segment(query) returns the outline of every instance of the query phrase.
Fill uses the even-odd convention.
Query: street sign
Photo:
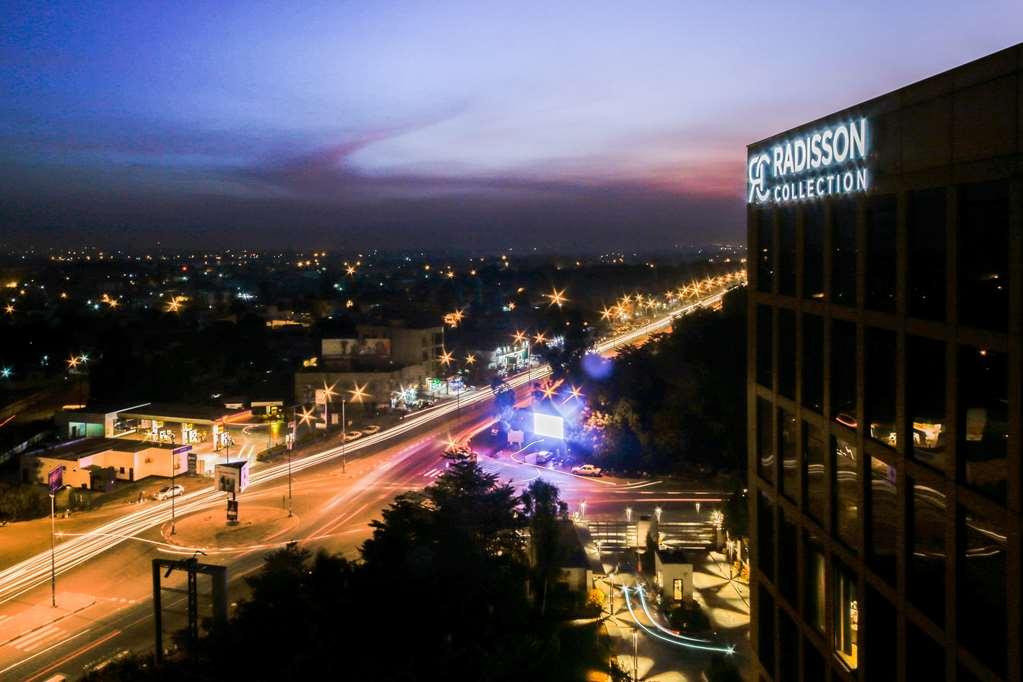
[[[62,477],[63,471],[63,465],[59,465],[48,473],[48,483],[50,494],[54,494],[63,487]]]
[[[196,475],[197,471],[197,453],[190,451],[187,457],[187,470],[189,475]]]
[[[171,454],[176,455],[192,451],[192,445],[183,445],[172,449]]]

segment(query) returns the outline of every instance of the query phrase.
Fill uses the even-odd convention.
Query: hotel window
[[[809,314],[802,314],[802,337],[803,341],[802,354],[802,405],[819,413],[823,412],[823,322],[820,316]]]
[[[774,509],[765,494],[761,493],[758,497],[757,523],[758,537],[756,547],[759,570],[769,579],[773,581],[774,577],[774,561],[775,539]]]
[[[796,524],[787,517],[785,513],[779,512],[778,519],[778,577],[776,582],[782,595],[793,605],[798,604],[798,555],[797,551],[798,531]]]
[[[790,399],[795,399],[796,353],[796,341],[795,314],[792,310],[782,308],[778,309],[778,339],[779,343],[778,362],[778,393]]]
[[[908,336],[907,340],[906,363],[907,367],[906,396],[913,456],[916,460],[942,470],[945,465],[945,449],[947,437],[945,347],[944,342],[913,336]]]
[[[831,330],[831,409],[834,420],[851,428],[857,428],[856,413],[857,389],[856,377],[857,367],[856,338],[856,327],[855,323],[839,320],[833,320]]]
[[[811,640],[807,638],[803,638],[803,659],[804,679],[806,682],[817,681],[822,681],[826,679],[825,666],[825,662],[823,657]]]
[[[799,632],[794,622],[785,610],[779,608],[778,612],[779,620],[779,682],[798,680],[798,669],[799,659],[798,655],[799,637]]]
[[[870,457],[870,528],[868,561],[876,573],[886,579],[890,585],[895,586],[896,580],[896,546],[898,514],[897,485],[897,471],[895,467],[876,457]]]
[[[908,674],[907,679],[918,680],[944,680],[946,676],[945,655],[944,647],[939,644],[914,624],[907,622],[906,627],[906,655]]]
[[[857,257],[856,230],[856,204],[850,200],[835,201],[832,212],[832,255],[831,301],[848,306],[856,306],[856,279]]]
[[[965,185],[960,188],[959,207],[959,227],[957,243],[958,265],[958,311],[960,324],[1002,330],[1007,328],[1009,292],[1009,194],[1007,182]]]
[[[778,210],[779,248],[778,273],[779,288],[778,293],[783,295],[794,296],[796,292],[796,272],[797,268],[796,255],[796,210],[790,206]]]
[[[945,596],[945,566],[946,562],[945,521],[946,495],[932,485],[921,481],[913,481],[909,510],[910,547],[908,572],[909,600],[921,611],[939,626],[944,626]]]
[[[763,585],[758,585],[758,621],[757,654],[760,661],[768,671],[773,671],[775,658],[774,646],[775,642],[775,610],[774,599]]]
[[[761,398],[757,398],[757,427],[758,457],[758,471],[761,476],[773,484],[776,480],[776,462],[774,448],[774,433],[772,419],[773,409],[770,402]]]
[[[862,631],[862,636],[865,648],[866,679],[872,682],[894,682],[897,678],[897,614],[894,606],[876,590],[868,586],[866,590],[866,606],[867,610]]]
[[[898,444],[898,429],[896,423],[896,386],[897,382],[896,359],[896,332],[872,327],[866,329],[865,376],[865,411],[869,437],[894,449]]]
[[[810,423],[804,423],[804,458],[805,464],[804,477],[806,494],[804,498],[806,502],[805,506],[810,516],[827,528],[827,481],[826,474],[827,444],[825,431],[819,427]]]
[[[773,229],[771,213],[766,210],[757,211],[757,291],[771,292],[774,275],[773,242]]]
[[[682,579],[678,578],[674,578],[672,582],[672,597],[674,601],[681,601],[683,598],[683,589],[682,585],[683,583]]]
[[[989,497],[1004,502],[1006,495],[1008,439],[1009,432],[1008,367],[1008,355],[981,348],[962,346],[959,351],[958,438],[960,477],[968,485]]]
[[[859,497],[859,474],[857,464],[857,452],[853,443],[843,438],[837,437],[832,439],[834,482],[834,523],[837,537],[851,549],[859,549],[860,512]]]
[[[825,625],[826,591],[826,573],[825,558],[819,547],[807,538],[805,546],[804,620],[819,631],[824,633]]]
[[[824,280],[823,267],[824,259],[825,213],[822,205],[818,203],[804,207],[803,293],[805,299],[824,299]]]
[[[833,598],[834,613],[833,634],[834,649],[847,668],[854,671],[858,665],[858,645],[859,605],[857,597],[857,588],[855,576],[836,560],[834,565]]]
[[[797,456],[797,450],[799,434],[799,424],[793,414],[783,410],[779,410],[779,422],[778,426],[779,438],[779,446],[782,470],[781,475],[781,487],[782,493],[792,500],[798,500],[799,463]]]
[[[973,511],[960,507],[959,520],[960,524],[957,579],[959,583],[957,594],[969,596],[957,599],[957,632],[962,643],[985,665],[1004,676],[1007,664],[1007,609],[1005,596],[1007,589],[1007,533],[1002,524]]]
[[[773,355],[773,313],[770,307],[758,304],[756,323],[757,327],[756,354],[756,363],[757,383],[773,391]]]
[[[908,314],[913,317],[943,321],[946,317],[947,245],[946,236],[946,191],[941,189],[910,192],[907,220],[908,246]]]
[[[895,312],[896,268],[896,243],[897,203],[894,195],[873,197],[869,200],[866,216],[867,252],[866,263],[866,298],[865,305],[871,309],[889,312]]]

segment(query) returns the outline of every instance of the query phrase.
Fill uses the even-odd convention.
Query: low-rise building
[[[47,475],[57,467],[63,467],[63,484],[75,488],[90,489],[95,488],[99,480],[107,480],[107,476],[101,474],[102,470],[112,469],[112,478],[127,481],[136,481],[152,476],[164,476],[179,475],[187,472],[187,452],[175,452],[171,445],[125,439],[96,437],[81,439],[55,447],[23,454],[21,460],[21,478],[25,482],[47,483]]]

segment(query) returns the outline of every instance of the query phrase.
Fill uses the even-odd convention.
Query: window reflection
[[[781,487],[783,494],[794,500],[798,498],[798,487],[799,463],[797,458],[798,430],[798,423],[795,416],[781,409],[779,413],[779,442],[781,454],[782,475],[781,480]]]
[[[836,561],[835,566],[833,588],[834,620],[834,647],[837,654],[850,670],[855,670],[858,665],[858,634],[859,606],[857,596],[857,586],[854,576]]]
[[[825,221],[823,207],[819,204],[804,206],[804,250],[803,297],[813,299],[824,299],[823,265]]]
[[[868,203],[866,218],[867,244],[866,265],[866,306],[873,309],[889,312],[895,312],[896,266],[896,244],[895,240],[897,207],[895,196],[873,196]]]
[[[779,294],[794,296],[796,285],[796,216],[794,208],[788,207],[778,210],[779,247],[778,278]]]
[[[983,663],[1003,675],[1006,669],[1007,631],[1007,614],[1005,596],[1007,588],[1006,560],[1007,554],[1007,537],[1005,529],[1000,524],[977,513],[964,508],[960,510],[961,537],[957,578],[959,582],[958,595],[969,595],[958,599],[958,630],[960,638]]]
[[[856,277],[857,259],[856,226],[857,215],[856,204],[850,201],[836,201],[833,206],[832,235],[832,267],[831,298],[836,303],[851,306],[856,305]]]
[[[773,484],[776,479],[775,471],[776,467],[774,448],[774,436],[771,403],[763,398],[757,398],[757,431],[758,453],[758,471],[761,476]]]
[[[959,395],[958,402],[959,444],[961,475],[967,484],[992,498],[1004,502],[1006,493],[1008,437],[1008,360],[1005,354],[974,347],[962,347],[959,356]]]
[[[827,448],[826,435],[823,429],[809,423],[804,423],[804,450],[805,464],[804,477],[806,489],[806,507],[810,515],[820,523],[826,524],[827,514],[827,489],[826,466]]]
[[[959,232],[957,243],[958,267],[958,312],[961,324],[994,329],[1006,329],[1008,318],[1009,284],[1009,185],[1005,181],[961,186],[959,202],[960,211]]]
[[[938,469],[944,468],[947,431],[945,371],[945,342],[910,336],[907,341],[907,404],[912,432],[913,458]]]
[[[944,623],[946,542],[945,537],[946,498],[943,492],[926,483],[914,482],[910,501],[911,551],[908,570],[909,596],[912,603],[940,626]]]
[[[802,335],[803,339],[802,358],[802,405],[819,413],[823,412],[823,322],[820,316],[805,313],[802,317]]]
[[[894,448],[898,446],[898,430],[896,426],[896,332],[872,327],[867,327],[866,334],[865,401],[866,420],[869,426],[868,434],[872,439]]]
[[[791,399],[795,399],[795,390],[796,358],[795,354],[796,344],[795,314],[792,310],[781,308],[778,312],[778,340],[779,344],[778,359],[778,392]]]
[[[774,273],[773,248],[773,229],[770,211],[763,210],[757,212],[757,291],[771,292],[772,288]]]
[[[880,575],[884,577],[894,586],[895,582],[896,536],[898,514],[897,493],[897,475],[895,467],[876,457],[870,457],[870,549],[868,558],[873,569]]]
[[[858,493],[859,483],[857,464],[857,454],[853,444],[842,438],[833,438],[834,486],[834,507],[835,525],[838,538],[849,547],[854,549],[858,548],[858,542],[860,523],[859,497]]]
[[[805,607],[804,616],[807,622],[822,633],[825,627],[825,611],[826,577],[825,560],[820,548],[808,539],[806,544],[805,589],[804,601]]]
[[[856,327],[854,323],[835,319],[832,323],[831,338],[831,408],[835,421],[851,428],[857,428],[856,413],[857,388],[856,383],[857,360],[856,355]]]
[[[943,321],[946,317],[946,189],[932,189],[910,192],[907,220],[908,244],[908,308],[910,316]]]
[[[757,305],[756,331],[757,335],[756,344],[756,363],[757,383],[773,390],[773,356],[773,315],[772,310],[769,306]]]

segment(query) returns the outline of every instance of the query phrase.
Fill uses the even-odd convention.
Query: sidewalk
[[[52,607],[48,595],[44,603],[33,603],[17,614],[0,614],[0,646],[10,645],[27,652],[37,641],[42,641],[45,635],[56,629],[53,625],[68,617],[87,609],[96,603],[96,599],[89,595],[66,592],[58,593],[56,608]]]

